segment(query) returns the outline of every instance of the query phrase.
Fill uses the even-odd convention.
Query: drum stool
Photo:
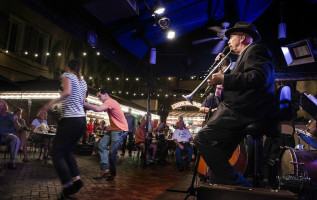
[[[244,130],[244,133],[246,133],[246,135],[250,135],[254,141],[254,164],[253,183],[253,187],[259,187],[260,176],[259,171],[259,158],[258,145],[260,145],[261,139],[264,135],[271,137],[277,137],[281,132],[281,126],[278,120],[261,120],[263,121],[258,121],[248,125]]]

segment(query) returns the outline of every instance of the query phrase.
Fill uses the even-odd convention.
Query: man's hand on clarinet
[[[223,72],[222,71],[220,66],[218,69],[218,72],[215,73],[210,76],[209,79],[208,78],[210,84],[213,85],[218,85],[223,84],[224,76]]]
[[[218,67],[218,72],[215,73],[211,75],[207,81],[208,83],[208,85],[216,85],[223,84],[224,75],[221,69],[221,67]],[[219,53],[215,59],[215,61],[220,61],[225,55],[223,53]]]

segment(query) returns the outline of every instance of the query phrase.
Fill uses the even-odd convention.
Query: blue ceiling
[[[34,0],[20,0],[31,7],[83,41],[87,41],[87,31],[94,30],[99,39],[98,49],[109,59],[123,68],[136,74],[142,72],[156,77],[169,76],[188,77],[193,75],[201,76],[208,70],[216,55],[210,52],[219,44],[219,40],[213,40],[195,45],[191,42],[203,39],[218,36],[208,28],[214,26],[221,26],[221,22],[229,22],[231,28],[237,21],[247,21],[255,24],[262,37],[261,43],[266,44],[272,51],[275,57],[277,71],[286,68],[286,64],[280,46],[305,39],[311,40],[313,48],[317,50],[317,22],[315,15],[317,8],[317,0],[194,0],[161,0],[166,9],[165,16],[170,19],[169,29],[176,31],[176,38],[172,40],[166,39],[166,33],[157,24],[150,10],[154,6],[155,0],[143,0],[135,1],[138,13],[128,8],[126,2],[134,2],[134,0],[47,0],[38,1]],[[277,39],[278,27],[282,20],[286,25],[286,39],[281,40]],[[149,65],[150,48],[157,48],[156,65]],[[283,13],[281,9],[281,3],[283,3]],[[296,69],[306,70],[306,67]]]
[[[176,31],[176,36],[179,37],[192,31],[202,27],[209,23],[211,26],[213,21],[214,22],[221,20],[228,20],[226,18],[224,1],[218,0],[209,1],[205,0],[170,1],[166,0],[162,2],[166,9],[166,13],[165,16],[169,18],[171,22],[169,29]],[[121,27],[117,30],[113,32],[113,36],[117,39],[122,46],[139,58],[143,58],[149,50],[150,47],[155,47],[165,42],[169,42],[161,28],[154,23],[154,18],[142,1],[139,3],[140,15],[137,20],[137,27],[134,25],[127,24]],[[236,17],[233,21],[244,21],[253,22],[269,7],[274,0],[230,0],[225,2],[231,6],[226,9],[232,11]],[[135,33],[139,27],[141,30],[144,37],[145,38],[135,37]],[[151,7],[155,2],[151,0],[146,3]],[[103,22],[107,25],[112,26],[107,22]],[[221,25],[216,23],[213,25]]]

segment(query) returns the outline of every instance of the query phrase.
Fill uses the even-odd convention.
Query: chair
[[[281,126],[280,121],[292,119],[292,114],[291,95],[291,91],[289,86],[283,86],[277,90],[275,103],[276,103],[278,110],[278,120],[268,120],[258,121],[247,126],[244,131],[247,135],[251,136],[254,143],[254,147],[253,152],[254,150],[253,175],[253,187],[259,187],[260,178],[259,167],[259,146],[261,142],[263,135],[270,137],[278,137],[281,133]]]

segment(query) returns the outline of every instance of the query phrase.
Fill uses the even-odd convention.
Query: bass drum
[[[294,175],[300,177],[308,177],[315,182],[317,182],[317,151],[305,150],[294,150],[296,149],[289,147],[287,147],[282,150],[281,157],[279,164],[279,176],[281,177],[287,175]]]
[[[243,174],[247,166],[248,160],[247,152],[245,147],[242,145],[238,145],[234,152],[229,160],[229,162],[235,169],[237,171]],[[206,164],[203,158],[200,155],[200,157],[198,165],[197,172],[207,177],[208,177],[208,174],[209,168]]]

